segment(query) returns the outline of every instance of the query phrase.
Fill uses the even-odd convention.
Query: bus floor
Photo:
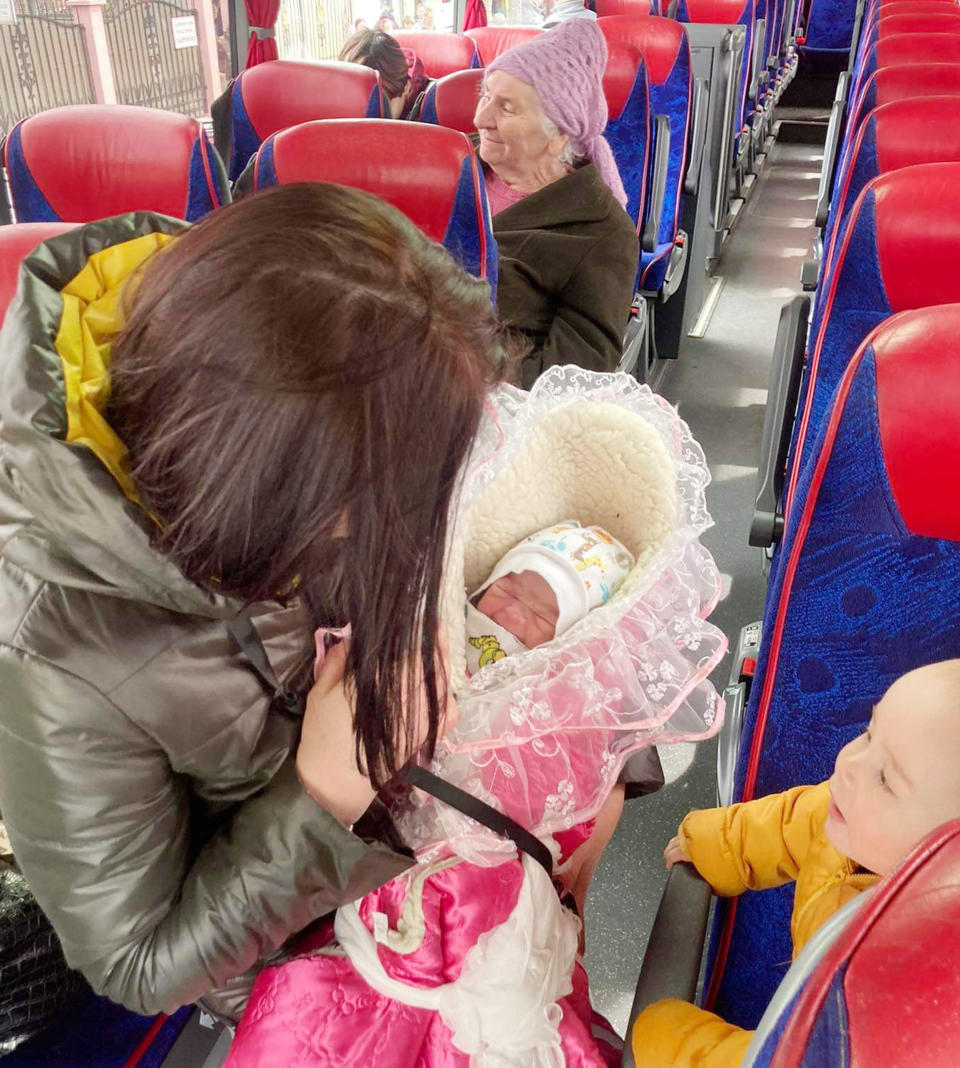
[[[711,619],[732,639],[742,625],[761,614],[765,584],[759,551],[747,545],[768,372],[781,305],[800,290],[800,265],[810,254],[821,155],[819,147],[776,143],[714,273],[724,279],[722,293],[704,338],[686,339],[679,361],[668,363],[657,387],[680,411],[705,450],[713,477],[707,500],[716,525],[704,537],[723,575],[724,596]],[[626,1026],[643,952],[665,879],[661,852],[686,810],[715,803],[715,745],[709,742],[699,746],[681,745],[660,751],[668,784],[659,793],[627,803],[616,833],[597,870],[586,904],[586,961],[594,1003],[622,1035]],[[163,1068],[220,1068],[229,1048],[229,1034],[197,1012],[163,1063]],[[718,689],[724,686],[729,672],[729,655],[713,677]]]
[[[678,361],[668,363],[656,389],[676,405],[705,451],[713,478],[707,500],[715,525],[703,537],[722,574],[724,596],[711,618],[734,642],[741,626],[761,616],[766,582],[762,572],[760,551],[746,543],[753,511],[756,470],[770,364],[781,305],[800,292],[800,263],[810,257],[822,147],[776,142],[713,274],[724,279],[719,301],[703,339],[686,338]],[[585,907],[586,962],[594,1005],[622,1035],[629,1015],[643,953],[665,880],[662,851],[688,809],[715,805],[715,742],[685,744],[660,750],[667,785],[656,794],[627,802],[616,832],[597,869]],[[719,691],[727,683],[730,653],[712,677]]]

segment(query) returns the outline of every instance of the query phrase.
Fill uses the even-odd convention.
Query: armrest
[[[804,260],[801,266],[801,287],[804,292],[812,292],[816,290],[819,282],[820,262],[815,259]]]
[[[725,703],[724,724],[718,737],[717,760],[717,788],[718,806],[726,806],[732,803],[735,772],[738,757],[747,697],[747,682],[738,682],[725,688],[723,695]]]
[[[823,229],[827,221],[841,135],[846,108],[846,103],[849,75],[847,71],[843,71],[840,75],[827,129],[822,166],[819,185],[815,223],[818,228]]]
[[[760,87],[761,59],[765,34],[766,20],[762,18],[755,21],[751,54],[749,58],[750,68],[750,80],[748,88],[748,99],[756,101]]]
[[[852,75],[858,52],[866,5],[864,0],[858,0],[855,11],[855,16],[853,25],[847,70],[848,75]]]
[[[691,136],[687,169],[683,190],[685,194],[694,195],[698,192],[700,175],[706,138],[706,128],[709,106],[709,91],[707,79],[697,78],[694,84],[694,94],[692,106]]]
[[[679,863],[670,870],[644,956],[625,1038],[622,1068],[636,1068],[631,1046],[631,1035],[636,1018],[645,1007],[662,998],[672,997],[692,1002],[696,994],[712,893],[710,886],[701,878],[691,864]]]
[[[666,195],[670,157],[670,132],[669,117],[657,114],[654,118],[654,155],[646,223],[642,234],[641,245],[643,252],[656,252],[657,243]]]
[[[797,296],[782,307],[773,357],[761,442],[755,510],[749,536],[749,545],[769,547],[782,536],[783,518],[780,510],[785,468],[797,403],[806,341],[806,332],[811,300],[809,296]]]

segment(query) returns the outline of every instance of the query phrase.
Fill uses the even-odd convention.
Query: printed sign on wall
[[[196,18],[192,15],[171,18],[174,38],[174,49],[183,49],[198,46]]]

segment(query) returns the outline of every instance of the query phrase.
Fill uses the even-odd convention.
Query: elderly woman
[[[604,38],[596,23],[575,19],[499,57],[488,67],[475,119],[500,258],[498,305],[501,320],[526,334],[534,348],[523,364],[522,379],[527,387],[548,366],[571,363],[595,370],[613,370],[617,367],[634,290],[639,252],[636,230],[623,209],[627,198],[611,151],[603,136],[608,112],[601,82],[608,54]]]

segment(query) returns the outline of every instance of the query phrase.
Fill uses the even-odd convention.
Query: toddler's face
[[[825,828],[830,843],[840,852],[872,872],[883,875],[938,825],[960,816],[960,661],[954,660],[921,668],[898,679],[875,707],[869,728],[839,753],[830,783],[831,802]]]
[[[559,611],[556,595],[545,579],[535,572],[525,571],[518,573],[511,573],[495,581],[484,592],[476,605],[478,610],[514,636],[529,650],[555,637]]]

